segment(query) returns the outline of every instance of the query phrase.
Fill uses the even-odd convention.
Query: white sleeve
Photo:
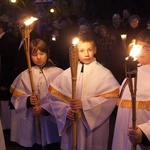
[[[140,125],[137,126],[142,130],[149,140],[150,142],[150,119],[148,122]]]
[[[107,98],[97,97],[95,97],[84,101],[83,100],[82,106],[83,104],[83,112],[85,116],[87,123],[88,126],[90,130],[92,130],[97,127],[104,123],[109,117],[115,107],[117,98],[109,98],[105,99]]]

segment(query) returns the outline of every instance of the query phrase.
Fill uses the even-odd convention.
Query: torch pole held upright
[[[72,99],[76,99],[76,89],[77,73],[78,57],[78,51],[76,46],[72,46],[70,49],[70,56],[69,54],[70,62],[71,73],[72,79]],[[73,145],[72,150],[77,150],[77,120],[74,120],[72,125],[74,126],[72,126],[73,138],[72,136],[73,140]],[[76,116],[76,113],[75,114]]]
[[[22,29],[22,36],[24,48],[27,61],[28,68],[30,81],[31,85],[32,93],[33,95],[37,94],[35,92],[34,82],[32,73],[32,69],[30,55],[30,33],[31,31],[30,26],[24,26]],[[41,146],[42,144],[42,139],[41,130],[40,121],[38,116],[35,116],[36,122],[37,122],[39,137],[41,142]],[[42,146],[42,150],[46,149]]]
[[[136,99],[137,83],[137,61],[133,61],[133,58],[132,57],[128,57],[128,59],[126,61],[126,75],[128,79],[128,84],[131,95],[132,103],[132,126],[135,131],[136,129]],[[131,150],[136,150],[136,145],[132,145],[132,146]]]

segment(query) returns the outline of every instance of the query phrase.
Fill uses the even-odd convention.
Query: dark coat
[[[10,98],[9,89],[12,82],[12,77],[13,67],[14,59],[15,43],[13,38],[12,40],[12,37],[7,33],[6,33],[1,37],[0,42],[0,47],[1,63],[1,76],[0,85],[7,88],[7,90],[1,91],[0,92],[0,99],[3,100],[8,100]]]

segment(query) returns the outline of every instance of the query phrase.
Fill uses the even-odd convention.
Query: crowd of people
[[[148,17],[142,24],[142,18],[137,14],[132,14],[128,9],[124,9],[122,14],[115,13],[109,23],[104,21],[97,20],[91,21],[83,17],[78,18],[77,16],[71,15],[67,18],[54,18],[51,20],[39,20],[41,23],[41,29],[39,34],[35,21],[30,27],[30,52],[29,56],[27,55],[24,31],[24,21],[31,15],[27,13],[18,15],[16,22],[7,22],[1,19],[0,22],[0,114],[0,145],[2,145],[4,150],[6,149],[5,142],[3,135],[3,130],[10,129],[10,140],[18,144],[26,149],[34,150],[39,148],[47,150],[69,150],[73,149],[74,143],[74,133],[72,128],[75,121],[76,125],[77,138],[75,146],[77,150],[130,150],[132,145],[136,145],[137,150],[146,150],[150,149],[150,117],[149,113],[150,103],[149,84],[150,46],[150,22]],[[135,38],[136,44],[140,46],[141,51],[137,58],[138,62],[136,104],[136,111],[137,115],[136,120],[137,125],[135,130],[132,126],[132,99],[125,70],[125,57],[129,55],[130,49],[130,45]],[[77,36],[80,39],[76,46],[78,59],[77,64],[76,77],[72,78],[72,71],[70,59],[70,52],[72,45],[72,39]],[[72,97],[72,82],[76,78],[76,97]],[[121,35],[126,35],[125,39]]]

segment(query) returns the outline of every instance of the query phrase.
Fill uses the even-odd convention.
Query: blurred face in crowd
[[[121,22],[121,18],[119,14],[114,14],[112,20],[113,18],[112,22],[113,20],[113,24],[119,26]]]
[[[123,12],[123,18],[128,19],[130,15],[130,12],[126,9],[124,9]]]
[[[77,45],[79,58],[80,62],[85,63],[83,64],[87,64],[91,63],[94,57],[94,54],[95,56],[97,49],[96,51],[96,47],[94,43],[95,42],[85,42],[79,41]]]
[[[141,51],[137,58],[138,58],[139,63],[143,64],[141,65],[150,64],[150,44],[145,42],[138,41],[137,44],[138,46],[139,44],[142,48],[141,47]]]
[[[89,29],[87,25],[81,25],[79,26],[79,30],[78,34],[80,35],[88,32]]]
[[[45,65],[47,60],[47,54],[46,53],[41,51],[38,49],[38,50],[31,54],[31,58],[33,63],[38,66],[41,67]]]
[[[94,27],[94,33],[99,34],[100,30],[100,26],[98,25]]]
[[[60,27],[59,22],[58,20],[54,20],[53,23],[53,27],[54,27],[58,29],[59,29],[59,25]]]
[[[139,24],[139,20],[136,18],[132,19],[130,22],[130,26],[133,28],[137,28]]]
[[[106,37],[107,35],[107,29],[105,27],[101,27],[100,30],[100,34],[102,37]]]

